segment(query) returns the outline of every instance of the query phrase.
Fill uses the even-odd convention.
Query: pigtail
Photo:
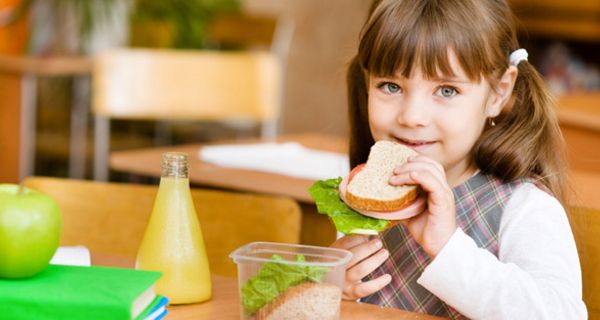
[[[349,148],[350,166],[353,167],[359,164],[366,162],[370,148],[374,143],[368,124],[368,99],[367,86],[364,72],[357,55],[350,63],[347,74],[348,109],[348,113],[350,124],[350,144]]]
[[[514,88],[512,104],[495,119],[496,126],[489,126],[484,131],[480,140],[473,149],[475,162],[482,171],[490,173],[506,181],[511,181],[522,178],[531,178],[542,185],[565,205],[566,201],[566,176],[565,146],[555,113],[555,104],[554,100],[546,88],[543,80],[533,66],[526,61],[522,61],[518,66],[519,73]]]

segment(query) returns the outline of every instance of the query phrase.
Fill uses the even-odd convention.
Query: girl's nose
[[[409,127],[421,127],[429,125],[430,118],[427,107],[427,102],[421,100],[415,97],[407,97],[402,103],[399,109],[400,111],[397,118],[398,123],[404,126]]]

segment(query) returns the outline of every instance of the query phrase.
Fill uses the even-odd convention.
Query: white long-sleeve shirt
[[[587,319],[587,311],[582,299],[581,269],[574,240],[565,211],[558,200],[529,183],[523,183],[511,196],[504,210],[499,231],[499,258],[484,249],[478,248],[474,241],[459,228],[432,262],[426,268],[417,282],[467,317],[475,319]]]

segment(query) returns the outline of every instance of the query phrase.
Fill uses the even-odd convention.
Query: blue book
[[[153,302],[144,310],[140,316],[141,319],[146,320],[158,320],[164,318],[168,312],[166,307],[169,301],[167,297],[159,295],[157,295]]]

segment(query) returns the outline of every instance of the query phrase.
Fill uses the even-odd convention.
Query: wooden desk
[[[180,320],[189,319],[199,320],[204,319],[240,319],[240,306],[239,297],[236,279],[217,276],[212,276],[213,296],[209,302],[198,304],[179,306],[168,306],[168,319]],[[348,301],[342,301],[340,319],[345,320],[358,319],[412,319],[416,320],[423,319],[439,319],[441,318],[396,309],[386,308],[382,308],[378,306]]]
[[[213,291],[211,300],[203,303],[185,305],[169,306],[167,318],[175,320],[194,319],[194,320],[213,319],[240,319],[240,306],[237,282],[236,278],[231,278],[212,275],[212,282]],[[411,319],[416,320],[439,319],[441,318],[396,309],[382,308],[374,305],[357,303],[350,301],[342,301],[340,319],[344,320],[381,319]],[[102,255],[92,254],[92,265],[112,266],[132,268],[134,263],[125,259]]]
[[[580,93],[578,94],[570,94],[559,98],[557,113],[561,129],[567,145],[567,153],[569,164],[573,170],[582,171],[592,171],[600,174],[600,93]]]
[[[276,174],[249,170],[226,168],[203,162],[199,159],[198,153],[203,144],[185,145],[112,152],[110,156],[110,167],[115,170],[150,176],[159,177],[161,173],[161,161],[162,153],[170,151],[177,151],[189,153],[189,178],[192,183],[206,186],[252,192],[287,196],[304,203],[314,203],[307,190],[315,181]],[[295,141],[307,147],[320,150],[347,153],[347,140],[342,137],[320,134],[297,134],[295,135],[283,135],[274,140],[278,142],[284,142]],[[265,140],[255,139],[236,140],[230,143],[250,143],[265,142]],[[218,144],[229,143],[227,142],[219,142]]]
[[[189,177],[191,182],[198,185],[250,192],[279,195],[291,197],[300,203],[303,213],[301,239],[301,243],[314,245],[329,246],[335,239],[336,233],[334,228],[325,215],[317,214],[314,202],[307,191],[314,181],[270,173],[221,167],[201,161],[197,154],[203,144],[186,145],[113,152],[110,156],[110,167],[115,170],[150,176],[159,177],[161,172],[161,163],[162,153],[169,151],[177,151],[189,153]],[[309,148],[343,153],[347,153],[347,140],[342,137],[319,134],[280,135],[275,141],[282,142],[296,141]],[[245,139],[234,143],[249,143],[264,142],[264,140],[254,139]]]

